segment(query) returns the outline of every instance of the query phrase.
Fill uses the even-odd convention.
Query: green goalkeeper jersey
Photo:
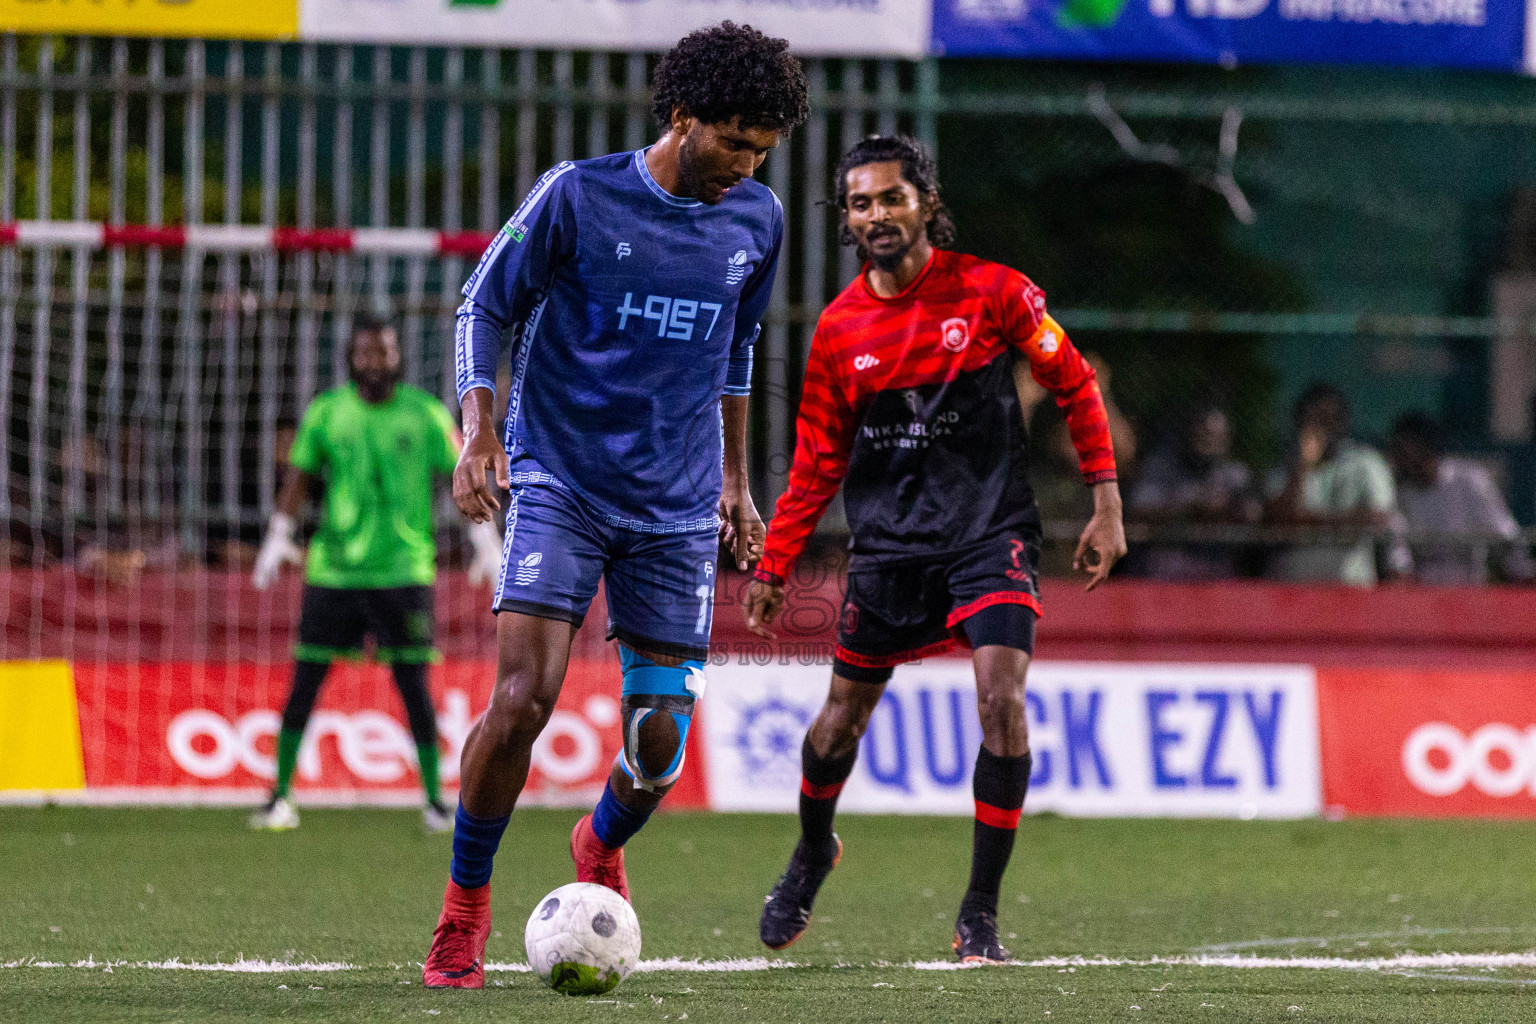
[[[320,525],[309,545],[305,580],[315,586],[354,589],[369,589],[431,584],[435,577],[435,545],[432,508],[434,476],[451,472],[458,457],[458,432],[444,404],[420,389],[398,383],[390,400],[374,405],[363,400],[352,383],[319,394],[306,411],[289,454],[292,467],[325,480]]]

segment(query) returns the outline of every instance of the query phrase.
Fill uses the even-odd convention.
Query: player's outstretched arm
[[[488,473],[494,472],[495,485],[505,491],[510,488],[508,457],[496,433],[491,411],[494,395],[489,388],[476,387],[467,391],[461,399],[464,439],[464,446],[452,476],[452,492],[455,503],[461,513],[473,523],[490,523],[500,503],[488,480]]]
[[[1095,512],[1080,537],[1073,559],[1073,570],[1087,572],[1090,577],[1085,589],[1091,591],[1106,580],[1115,563],[1128,552],[1123,524],[1122,503],[1116,480],[1107,480],[1093,486]]]
[[[313,478],[298,468],[291,466],[286,471],[283,485],[276,499],[273,513],[253,570],[252,585],[258,590],[265,590],[276,580],[285,564],[302,565],[305,553],[294,540],[297,530],[297,519]]]

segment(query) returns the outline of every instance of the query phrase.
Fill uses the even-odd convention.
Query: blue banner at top
[[[1526,12],[1524,0],[935,0],[933,28],[935,52],[945,55],[1160,61],[1224,64],[1329,63],[1434,66],[1522,71]]]

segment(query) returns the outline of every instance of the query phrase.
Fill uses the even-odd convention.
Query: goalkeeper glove
[[[258,590],[266,590],[279,574],[284,564],[303,565],[304,552],[293,540],[297,523],[289,516],[278,511],[271,517],[267,533],[257,557],[251,584]]]
[[[480,584],[493,585],[500,572],[502,539],[495,522],[493,520],[469,526],[467,533],[473,549],[473,557],[467,571],[468,580],[473,585]]]

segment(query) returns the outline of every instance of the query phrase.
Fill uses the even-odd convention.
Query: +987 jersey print
[[[648,173],[644,150],[559,165],[546,173],[492,245],[464,288],[456,345],[459,396],[478,386],[493,390],[504,336],[511,354],[511,385],[506,428],[516,513],[509,517],[499,607],[580,620],[606,571],[612,634],[646,649],[708,648],[708,621],[701,635],[698,592],[706,569],[712,587],[722,468],[721,396],[748,394],[758,322],[770,296],[783,232],[783,211],[770,190],[749,178],[713,206],[667,194]],[[665,624],[641,592],[664,595]]]

